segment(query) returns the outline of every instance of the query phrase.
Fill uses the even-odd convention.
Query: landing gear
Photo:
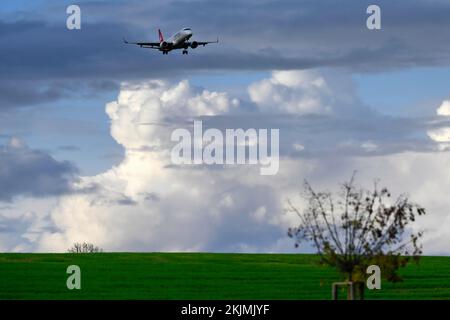
[[[188,49],[187,51],[186,49],[182,51],[183,56],[184,55],[187,55],[188,53]]]
[[[163,53],[162,51],[163,55],[167,55],[168,53],[168,51],[163,51]]]

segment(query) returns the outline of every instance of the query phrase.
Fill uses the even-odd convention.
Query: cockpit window
[[[186,31],[190,31],[192,29],[190,28],[185,28],[182,30]]]

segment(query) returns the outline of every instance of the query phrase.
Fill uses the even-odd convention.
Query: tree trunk
[[[358,282],[357,288],[358,292],[358,299],[360,300],[364,300],[365,284],[364,282]]]
[[[348,280],[349,284],[347,288],[347,300],[354,300],[355,298],[355,288],[354,284],[352,280],[352,275],[351,271],[348,275]]]

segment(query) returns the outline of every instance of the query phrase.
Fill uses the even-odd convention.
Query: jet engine
[[[164,49],[168,47],[168,43],[166,41],[162,41],[160,44],[160,48]]]
[[[195,41],[194,40],[191,44],[191,48],[194,49],[198,47],[198,43]]]

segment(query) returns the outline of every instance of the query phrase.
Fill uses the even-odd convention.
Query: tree
[[[312,243],[320,257],[322,263],[334,267],[345,276],[347,280],[358,284],[360,298],[363,298],[365,273],[367,266],[374,264],[381,268],[383,278],[392,282],[403,281],[398,272],[399,268],[404,266],[413,258],[418,260],[422,250],[419,240],[422,236],[422,232],[413,233],[408,226],[419,216],[426,214],[424,208],[410,201],[407,195],[401,195],[394,200],[387,188],[378,188],[378,182],[374,182],[373,191],[355,187],[353,175],[349,182],[342,184],[341,189],[337,196],[328,191],[322,192],[316,192],[306,180],[304,184],[305,196],[307,203],[305,211],[298,210],[288,199],[288,210],[297,214],[300,219],[300,226],[288,229],[288,235],[296,240],[295,247],[304,242]]]
[[[92,243],[88,243],[85,242],[81,243],[74,243],[72,247],[68,249],[68,252],[71,253],[95,253],[102,252],[104,251],[100,248],[96,246],[95,247]]]

